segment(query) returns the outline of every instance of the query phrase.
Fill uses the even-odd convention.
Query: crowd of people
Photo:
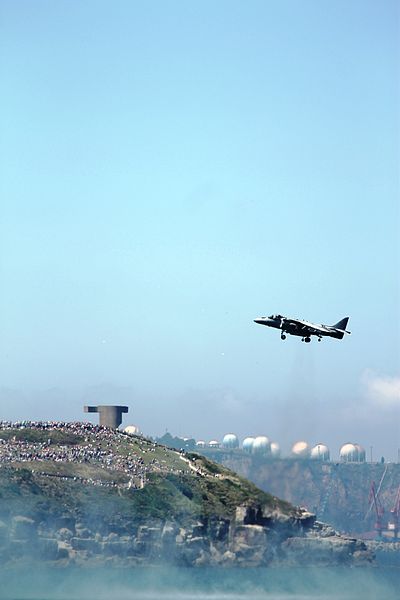
[[[169,461],[160,456],[160,450],[156,453],[157,444],[145,438],[137,438],[134,450],[128,445],[124,445],[131,436],[121,431],[99,426],[88,422],[20,421],[16,422],[0,421],[0,460],[0,464],[25,463],[35,463],[32,470],[49,476],[78,479],[85,483],[96,485],[140,488],[144,486],[150,472],[182,473],[185,467],[182,462],[182,469],[174,468]],[[72,476],[66,475],[62,468],[58,471],[41,470],[40,465],[47,461],[54,463],[71,463],[91,465],[107,470],[107,476],[95,477],[79,476],[79,470]],[[40,434],[37,441],[31,441],[35,436],[29,435],[23,436],[18,432],[26,429],[48,433],[48,437]],[[73,434],[76,438],[76,444],[72,435],[66,435],[64,441],[62,436],[51,436],[54,431],[64,434]],[[125,475],[114,480],[110,479],[110,471]],[[1,434],[8,431],[5,436]]]

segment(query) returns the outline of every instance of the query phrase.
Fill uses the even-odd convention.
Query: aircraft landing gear
[[[286,336],[283,332],[281,335],[281,340],[285,340],[286,338]]]
[[[311,342],[311,338],[309,337],[305,337],[304,340],[306,343],[310,343]]]
[[[322,338],[320,337],[318,337],[318,342],[321,342]]]

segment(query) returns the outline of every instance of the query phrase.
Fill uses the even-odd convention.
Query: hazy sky
[[[0,0],[1,109],[0,176],[0,419],[83,419],[84,403],[125,403],[131,408],[123,423],[137,423],[148,435],[175,434],[210,439],[231,431],[239,435],[266,434],[286,448],[296,439],[328,443],[334,456],[344,441],[360,442],[377,457],[396,458],[400,442],[400,335],[399,32],[400,8],[397,0],[228,1],[134,1]],[[330,324],[349,314],[351,337],[308,344],[293,336],[282,342],[279,333],[252,323],[256,316],[278,313]]]

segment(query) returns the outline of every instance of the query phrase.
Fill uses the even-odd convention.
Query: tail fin
[[[344,318],[332,326],[335,328],[340,330],[345,331],[349,320],[349,317],[346,317]]]

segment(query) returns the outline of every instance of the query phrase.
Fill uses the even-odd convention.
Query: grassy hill
[[[212,516],[232,518],[238,505],[255,504],[290,515],[296,512],[292,506],[260,490],[253,484],[223,467],[198,454],[185,454],[156,444],[151,440],[85,424],[55,424],[43,428],[39,425],[29,424],[25,426],[3,425],[0,429],[0,519],[7,519],[13,514],[22,514],[37,521],[57,520],[68,514],[86,522],[96,521],[109,522],[118,520],[118,515],[124,515],[124,522],[137,523],[149,518],[183,521]]]

